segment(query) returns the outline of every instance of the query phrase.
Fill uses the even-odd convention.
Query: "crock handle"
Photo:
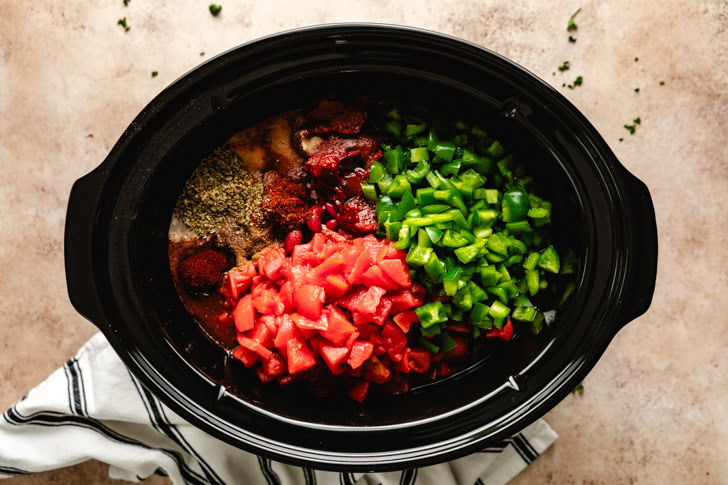
[[[98,327],[103,314],[94,276],[94,236],[101,208],[99,202],[103,187],[102,179],[103,175],[103,165],[76,181],[73,185],[69,199],[66,217],[64,240],[64,252],[67,289],[72,304],[77,311]]]
[[[629,208],[633,216],[631,222],[630,259],[623,299],[620,303],[620,321],[625,325],[646,312],[651,303],[654,292],[657,272],[658,240],[654,206],[647,186],[640,180],[625,170],[629,199]]]

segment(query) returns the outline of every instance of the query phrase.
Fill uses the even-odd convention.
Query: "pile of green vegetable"
[[[571,259],[562,265],[556,249],[551,245],[547,229],[551,222],[552,204],[531,192],[533,180],[498,141],[492,140],[483,129],[465,122],[450,123],[423,119],[395,108],[386,112],[380,126],[391,144],[383,144],[384,153],[381,160],[372,164],[368,183],[362,184],[363,193],[370,202],[375,203],[381,233],[399,249],[408,250],[406,261],[412,269],[413,277],[433,295],[433,301],[417,309],[423,336],[440,335],[448,321],[469,323],[476,338],[482,330],[503,327],[508,317],[521,322],[530,322],[534,334],[541,330],[545,317],[528,299],[548,287],[550,277],[559,273],[575,271]],[[444,331],[440,339],[427,339],[433,351],[446,351],[450,340]]]

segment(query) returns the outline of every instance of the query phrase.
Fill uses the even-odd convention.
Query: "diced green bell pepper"
[[[558,274],[560,266],[560,262],[558,254],[552,245],[546,248],[546,249],[542,251],[538,264],[539,267],[554,274]]]
[[[436,301],[438,302],[432,302],[421,306],[415,309],[419,321],[423,328],[427,328],[433,325],[446,322],[448,318],[444,310],[442,302]]]
[[[503,221],[507,223],[517,222],[525,218],[530,207],[528,195],[524,189],[520,187],[513,187],[503,195],[502,206]]]

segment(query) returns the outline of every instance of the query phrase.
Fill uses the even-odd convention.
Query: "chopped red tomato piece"
[[[363,364],[371,355],[373,351],[374,347],[372,343],[368,342],[360,341],[356,341],[353,345],[349,356],[348,363],[352,369],[355,369]]]
[[[288,360],[288,372],[291,374],[295,374],[311,368],[315,365],[315,358],[312,352],[306,343],[302,340],[298,338],[289,339],[286,345]]]
[[[513,335],[513,326],[510,318],[508,318],[506,323],[502,329],[493,328],[489,330],[485,333],[486,338],[499,338],[505,341],[510,341]]]
[[[316,320],[320,317],[325,299],[325,292],[323,287],[312,285],[304,285],[294,293],[294,299],[298,313],[312,320]]]
[[[390,278],[398,285],[404,287],[409,287],[411,284],[411,278],[406,265],[404,262],[398,259],[387,259],[379,262],[378,265],[387,275]]]
[[[287,358],[287,349],[286,345],[289,340],[301,337],[301,333],[295,325],[290,315],[286,315],[280,316],[281,320],[279,327],[278,332],[274,340],[274,346],[278,349],[281,354]]]
[[[239,334],[237,339],[240,345],[256,353],[264,359],[269,359],[272,352],[266,348],[258,342],[247,337]]]
[[[358,402],[361,403],[363,402],[368,392],[370,384],[368,381],[364,380],[357,381],[350,389],[349,392],[350,397],[351,397]]]
[[[358,311],[362,313],[375,313],[382,296],[387,292],[382,288],[374,286],[367,289],[365,293],[354,303],[352,305],[350,309],[353,311]]]
[[[233,356],[242,362],[245,366],[249,368],[253,366],[257,363],[259,358],[258,354],[242,346],[238,346],[233,352]]]
[[[471,327],[467,325],[460,323],[456,323],[452,322],[454,323],[448,323],[447,325],[447,329],[454,332],[463,333],[470,333],[471,331]]]
[[[284,312],[289,313],[293,312],[295,309],[295,304],[293,294],[293,284],[289,281],[287,281],[281,286],[279,294],[280,300],[284,308]]]
[[[283,375],[287,373],[287,365],[285,361],[282,357],[278,352],[272,352],[270,358],[266,359],[262,361],[262,368],[264,373],[270,376],[274,376]]]
[[[234,300],[238,299],[238,296],[249,288],[253,277],[257,275],[257,272],[254,264],[249,262],[241,267],[232,268],[228,273],[228,280],[230,284],[230,291],[231,295]]]
[[[271,279],[276,279],[280,276],[286,261],[283,249],[279,248],[269,248],[258,258],[258,265],[259,273],[266,276]]]
[[[349,349],[346,347],[339,347],[329,344],[321,344],[318,349],[321,356],[325,363],[332,373],[336,373],[341,363],[345,361],[349,353]]]
[[[324,283],[324,287],[326,294],[329,298],[337,298],[341,297],[346,293],[350,286],[346,279],[343,275],[337,274],[332,274],[327,276]]]
[[[430,365],[430,361],[431,355],[429,351],[422,349],[411,349],[409,355],[409,366],[412,371],[418,373],[425,373],[429,369]]]
[[[272,335],[268,327],[264,322],[261,316],[256,322],[254,328],[247,332],[247,336],[251,339],[255,341],[264,346],[266,346]]]
[[[416,313],[414,310],[410,310],[398,314],[393,317],[394,321],[404,333],[408,332],[412,324],[419,321]]]
[[[371,252],[364,250],[359,253],[357,257],[356,261],[354,265],[350,271],[346,276],[349,283],[353,285],[359,283],[363,274],[369,267],[372,263]]]
[[[361,283],[368,287],[374,287],[374,286],[382,288],[386,290],[393,290],[398,288],[398,284],[393,281],[390,277],[386,275],[380,266],[376,265],[372,265],[361,275]]]
[[[403,373],[409,373],[410,371],[409,363],[410,347],[405,346],[401,353],[401,358],[397,361],[395,361],[394,368],[397,371]]]
[[[235,324],[236,330],[241,333],[253,328],[255,323],[255,310],[252,303],[253,297],[249,294],[241,298],[236,305],[233,315],[233,317]]]
[[[355,332],[355,328],[346,318],[344,314],[333,305],[329,305],[326,309],[325,313],[328,324],[327,329],[321,332],[321,335],[330,342],[335,345],[339,346],[343,344],[347,341],[351,334]]]
[[[381,362],[377,357],[373,357],[365,364],[364,377],[367,381],[378,384],[383,384],[389,381],[392,376],[391,370]]]
[[[311,330],[326,331],[328,328],[328,322],[325,314],[323,312],[318,319],[312,320],[296,313],[293,313],[291,317],[300,330]]]
[[[407,342],[407,337],[403,331],[391,320],[388,320],[384,325],[381,332],[386,352],[391,356],[398,354],[403,350]]]

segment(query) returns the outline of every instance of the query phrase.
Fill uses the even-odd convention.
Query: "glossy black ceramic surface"
[[[540,417],[566,396],[594,365],[618,330],[649,308],[656,275],[657,239],[653,206],[646,186],[625,170],[590,123],[565,98],[531,73],[497,54],[455,38],[419,30],[389,26],[352,24],[317,27],[287,32],[240,46],[197,67],[160,93],[129,126],[100,167],[74,183],[68,209],[65,240],[67,282],[72,304],[101,330],[129,368],[159,398],[184,418],[215,436],[241,448],[285,462],[338,470],[386,470],[428,465],[465,455],[513,434]],[[297,395],[259,382],[217,345],[208,340],[184,308],[174,288],[168,267],[167,238],[171,210],[184,182],[201,158],[232,134],[269,115],[300,106],[309,98],[328,93],[360,93],[439,107],[478,119],[542,180],[546,197],[554,199],[554,225],[581,256],[577,290],[551,330],[538,337],[523,336],[490,356],[469,372],[401,396],[375,396],[360,405],[349,399]]]

